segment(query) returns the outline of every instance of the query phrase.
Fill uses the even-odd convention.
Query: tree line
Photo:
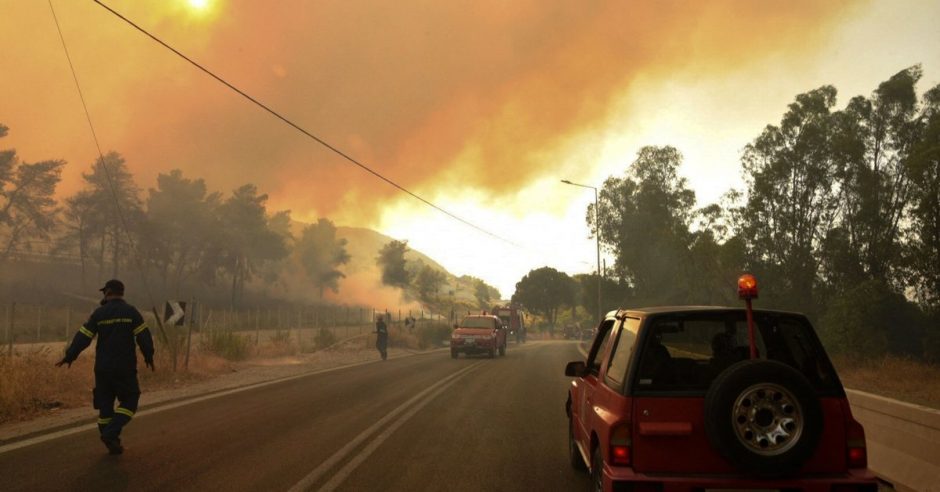
[[[500,292],[481,279],[467,275],[455,278],[452,288],[447,273],[420,260],[408,260],[406,256],[410,249],[407,240],[393,240],[385,245],[379,252],[376,263],[381,273],[382,284],[401,289],[408,300],[416,300],[434,312],[442,313],[452,310],[461,312],[466,309],[488,310],[501,299]],[[467,295],[460,295],[461,288]]]
[[[101,157],[82,176],[82,187],[74,194],[58,201],[55,195],[65,161],[53,160],[34,163],[22,162],[13,149],[0,152],[0,263],[24,258],[65,259],[79,264],[83,286],[91,279],[119,277],[131,270],[142,270],[159,279],[163,292],[179,297],[184,287],[224,287],[233,306],[241,303],[246,284],[255,279],[271,285],[291,262],[300,265],[310,284],[321,297],[326,289],[338,292],[342,266],[350,260],[345,239],[337,238],[335,225],[325,218],[303,228],[298,237],[293,236],[290,212],[268,210],[268,196],[251,184],[242,185],[226,196],[209,190],[203,179],[187,177],[179,169],[158,175],[156,185],[143,193],[128,169],[123,156],[113,151]],[[0,137],[6,136],[9,128],[0,125]]]
[[[154,187],[142,191],[119,153],[111,152],[96,160],[83,175],[80,190],[58,201],[55,194],[65,160],[53,160],[31,163],[21,161],[15,150],[0,150],[0,264],[31,257],[39,261],[64,260],[78,265],[83,284],[142,270],[159,281],[161,292],[179,299],[186,289],[226,289],[228,301],[234,308],[242,304],[246,286],[254,281],[264,286],[275,286],[287,273],[298,269],[317,297],[322,298],[327,290],[338,293],[344,276],[343,267],[351,261],[346,239],[337,236],[337,227],[325,217],[305,227],[295,236],[290,210],[269,210],[268,197],[252,184],[242,185],[227,195],[210,190],[203,179],[186,176],[178,168],[158,175]],[[454,306],[471,307],[455,301],[460,289],[474,291],[472,298],[483,310],[500,297],[498,291],[479,279],[467,276],[455,279],[454,287],[447,291],[450,279],[446,272],[419,261],[406,261],[407,241],[392,241],[384,246],[373,261],[381,273],[383,284],[402,289],[406,301],[417,300],[438,312],[450,311]],[[8,128],[0,124],[0,138],[7,136]]]
[[[599,192],[599,207],[588,206],[586,221],[614,262],[611,273],[604,279],[605,307],[681,304],[736,305],[735,279],[743,270],[756,274],[761,287],[759,306],[803,312],[813,319],[825,343],[834,351],[862,357],[892,353],[936,360],[940,357],[940,84],[919,95],[916,85],[923,75],[920,65],[897,72],[867,96],[855,96],[839,109],[836,88],[828,85],[797,95],[777,124],[769,124],[742,150],[743,189],[730,189],[719,202],[698,207],[694,192],[679,172],[684,156],[672,146],[643,146],[623,176],[609,176]],[[516,285],[520,301],[532,306],[582,306],[590,313],[598,279],[591,274],[575,280],[562,273],[541,269],[532,271]],[[542,283],[553,277],[554,300]],[[539,308],[553,319],[551,309]]]

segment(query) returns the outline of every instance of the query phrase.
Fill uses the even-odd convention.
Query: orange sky
[[[785,43],[810,43],[845,8],[829,2],[783,2],[771,12],[750,2],[635,2],[415,2],[403,8],[399,2],[241,2],[216,0],[204,17],[166,2],[112,1],[111,5],[291,118],[407,186],[420,190],[471,185],[497,197],[562,164],[547,162],[540,156],[603,116],[612,97],[639,74],[663,73],[676,65],[710,63],[717,71]],[[104,148],[123,153],[142,184],[149,187],[156,172],[178,167],[225,191],[250,181],[271,193],[274,202],[302,216],[340,215],[345,222],[370,221],[381,200],[396,193],[237,97],[90,2],[59,2],[56,8]],[[75,190],[77,171],[89,165],[94,155],[47,4],[40,1],[17,2],[2,28],[11,43],[28,39],[29,44],[8,54],[3,66],[16,67],[2,86],[3,94],[19,94],[2,113],[26,159],[65,158],[71,163],[62,190]],[[455,163],[456,156],[472,148],[476,158]],[[358,206],[352,214],[342,209],[353,195]]]
[[[566,2],[537,0],[481,2],[331,2],[210,0],[207,11],[192,10],[184,0],[148,1],[112,0],[108,4],[306,128],[412,190],[458,208],[502,234],[524,231],[512,221],[536,211],[546,217],[527,224],[579,220],[581,229],[571,233],[584,241],[582,196],[565,191],[550,205],[523,194],[536,182],[564,177],[600,182],[609,170],[601,165],[613,120],[635,134],[669,135],[670,124],[657,113],[682,114],[669,97],[696,94],[702,80],[716,80],[772,57],[793,70],[836,41],[845,23],[871,12],[873,3],[800,1]],[[249,181],[270,194],[272,207],[290,209],[299,220],[327,216],[342,224],[368,226],[401,235],[420,236],[413,222],[428,213],[389,186],[351,166],[237,96],[122,23],[91,1],[55,0],[55,4],[103,149],[122,152],[142,188],[153,186],[156,174],[174,168],[205,179],[211,188],[227,191]],[[74,193],[96,154],[46,1],[0,0],[0,121],[11,128],[1,147],[15,147],[23,160],[67,159],[61,193]],[[781,90],[785,100],[814,86],[762,85],[758,79],[750,92]],[[448,264],[445,245],[427,252],[447,266],[486,278],[457,259]],[[776,103],[762,123],[772,123],[785,108]],[[737,138],[737,151],[757,132]]]

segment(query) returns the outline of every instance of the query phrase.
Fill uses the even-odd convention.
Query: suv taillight
[[[632,443],[630,427],[630,423],[624,423],[615,427],[612,432],[610,438],[610,457],[612,465],[630,465],[632,452]]]
[[[860,423],[849,417],[849,423],[847,431],[847,463],[849,468],[867,468],[867,454],[864,430]]]

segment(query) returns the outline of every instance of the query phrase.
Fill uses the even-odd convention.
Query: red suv
[[[492,359],[497,353],[501,356],[505,355],[506,349],[506,330],[497,316],[489,315],[468,315],[459,324],[455,325],[451,340],[451,356],[456,359],[461,352],[467,355],[485,353]]]
[[[746,309],[707,307],[669,307],[612,312],[601,325],[585,361],[570,362],[565,375],[574,376],[566,405],[569,421],[569,451],[572,467],[591,470],[592,490],[657,491],[664,492],[748,489],[799,491],[877,491],[877,482],[868,469],[863,427],[853,418],[845,392],[809,321],[801,314],[771,311],[753,311]]]

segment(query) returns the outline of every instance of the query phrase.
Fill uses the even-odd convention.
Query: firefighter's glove
[[[69,369],[73,361],[67,359],[67,357],[65,357],[55,364],[56,367],[61,367],[62,365],[66,365]]]
[[[153,373],[155,370],[154,362],[152,359],[150,360],[145,360],[145,365],[151,369]]]

